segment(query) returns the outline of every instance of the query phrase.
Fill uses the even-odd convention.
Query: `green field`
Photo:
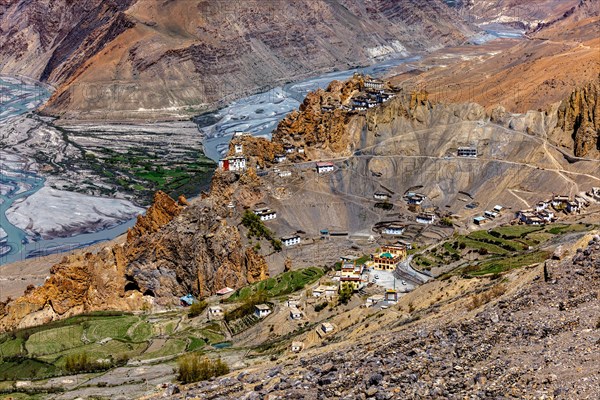
[[[544,261],[550,255],[545,251],[538,250],[541,245],[558,236],[575,232],[584,232],[593,229],[595,225],[575,224],[550,224],[545,226],[512,225],[500,227],[489,230],[475,231],[467,235],[456,235],[438,247],[415,256],[413,260],[414,264],[420,268],[425,269],[449,264],[453,262],[466,261],[470,264],[458,271],[472,276],[476,276],[500,273],[511,269]]]
[[[290,271],[273,278],[269,278],[238,290],[228,298],[228,302],[238,302],[246,299],[256,293],[262,291],[266,292],[268,297],[275,297],[289,294],[302,289],[307,285],[316,281],[325,274],[322,269],[315,267],[310,267],[305,269],[294,271]]]

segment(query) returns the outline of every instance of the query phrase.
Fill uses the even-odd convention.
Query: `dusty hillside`
[[[507,39],[497,43],[489,43],[475,49],[457,48],[454,57],[426,58],[409,73],[403,72],[393,79],[393,83],[410,87],[421,87],[442,101],[473,101],[490,108],[500,105],[513,112],[524,112],[528,110],[545,109],[549,104],[561,101],[577,88],[597,80],[600,69],[600,39],[597,34],[600,23],[600,1],[582,1],[571,13],[526,34],[526,39],[517,41]]]
[[[70,1],[38,2],[11,0],[0,3],[0,28],[3,33],[0,46],[2,56],[1,73],[19,73],[42,79],[59,87],[43,111],[67,117],[85,119],[113,119],[187,116],[216,103],[262,90],[267,86],[334,69],[369,64],[380,58],[424,51],[464,42],[474,32],[456,13],[441,1],[400,1],[380,0],[366,3],[360,0],[314,1],[249,1],[237,2],[215,1],[179,1],[137,0],[104,2],[89,0],[72,7]]]
[[[457,278],[425,285],[401,301],[395,309],[356,323],[336,334],[326,346],[312,349],[300,355],[291,355],[272,363],[235,373],[219,379],[188,386],[172,398],[190,398],[252,399],[261,397],[295,399],[326,397],[347,399],[368,398],[384,399],[407,398],[532,398],[587,399],[599,398],[599,375],[600,311],[598,297],[598,285],[600,278],[600,237],[596,236],[592,241],[590,236],[574,243],[569,258],[561,262],[548,261],[546,280],[543,265],[507,274],[502,282],[486,279],[474,283]],[[474,303],[473,298],[486,299],[481,303]]]

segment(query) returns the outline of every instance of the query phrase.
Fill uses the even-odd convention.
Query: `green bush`
[[[181,357],[178,361],[178,380],[184,383],[189,383],[196,382],[227,374],[230,370],[227,364],[220,359],[212,360],[204,357],[197,353],[192,353]]]
[[[91,372],[96,371],[105,370],[111,367],[113,363],[100,363],[91,359],[91,357],[85,352],[81,353],[71,354],[66,356],[65,365],[66,372],[73,373]]]
[[[207,307],[207,303],[204,301],[198,301],[200,302],[195,302],[190,306],[188,314],[189,317],[192,318],[199,316]]]
[[[314,310],[317,312],[319,312],[327,307],[328,303],[326,302],[325,302],[318,304],[314,305]]]
[[[345,284],[340,288],[339,297],[339,304],[347,304],[351,298],[353,294],[353,289],[350,285],[346,284]]]

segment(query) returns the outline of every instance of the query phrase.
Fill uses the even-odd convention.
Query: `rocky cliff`
[[[145,0],[109,1],[89,0],[74,2],[65,0],[49,1],[3,0],[0,4],[0,74],[25,74],[56,85],[57,90],[44,109],[46,113],[81,119],[122,119],[155,117],[180,118],[243,95],[264,90],[268,86],[331,70],[369,64],[383,58],[427,51],[447,45],[462,43],[473,34],[473,29],[440,0],[400,1],[385,0],[287,1],[173,1]]]
[[[29,291],[23,296],[1,307],[0,326],[2,330],[41,324],[85,312],[100,310],[137,310],[147,307],[177,304],[178,297],[191,293],[199,297],[207,296],[226,286],[237,287],[268,277],[268,267],[263,257],[251,248],[246,248],[237,227],[228,223],[225,218],[229,211],[222,205],[226,195],[220,193],[203,200],[195,201],[185,207],[160,191],[145,216],[140,216],[134,228],[129,230],[125,243],[105,248],[97,253],[80,253],[66,257],[52,268],[50,278],[40,287]],[[236,194],[234,188],[240,186],[243,194],[249,185],[230,183],[228,196]],[[214,184],[217,188],[221,180],[217,174]]]
[[[557,112],[558,121],[556,127],[553,132],[554,136],[560,141],[561,138],[568,142],[572,141],[573,150],[575,155],[579,157],[587,157],[600,159],[600,74],[598,80],[574,91],[568,98],[561,102]]]

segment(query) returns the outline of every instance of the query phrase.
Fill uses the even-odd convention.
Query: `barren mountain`
[[[399,1],[381,0],[366,2],[357,0],[317,1],[170,1],[147,0],[107,1],[89,0],[82,2],[5,0],[0,3],[0,52],[2,59],[0,73],[24,74],[41,79],[57,86],[57,90],[44,109],[46,113],[81,119],[113,119],[186,116],[222,101],[262,90],[267,86],[334,69],[369,64],[380,58],[415,53],[464,42],[473,32],[456,13],[441,1]]]

